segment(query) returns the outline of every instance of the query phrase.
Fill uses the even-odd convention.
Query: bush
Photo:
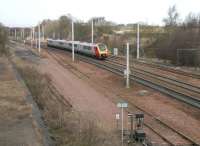
[[[178,18],[178,14],[176,11],[176,7],[174,6],[169,8],[168,17],[169,18],[165,19],[166,25],[165,29],[167,33],[163,36],[158,39],[155,46],[157,48],[156,53],[157,57],[163,59],[170,60],[173,64],[177,63],[181,65],[190,65],[194,66],[195,65],[200,64],[199,59],[200,55],[196,53],[200,52],[200,36],[199,38],[200,31],[200,19],[199,15],[196,15],[191,13],[188,15],[183,23],[177,23]],[[192,52],[191,48],[192,49],[198,50],[196,52]],[[180,52],[177,50],[188,50],[186,51],[181,51],[181,53],[177,53]]]
[[[71,106],[57,91],[51,84],[51,81],[46,74],[41,74],[33,67],[27,64],[28,65],[17,65],[17,68],[25,82],[38,106],[43,112],[43,118],[49,129],[50,134],[52,139],[53,139],[56,146],[118,146],[120,143],[117,137],[114,132],[108,132],[104,130],[98,126],[98,121],[91,116],[95,114],[88,114],[83,115],[78,112],[72,110]]]
[[[8,41],[7,31],[5,27],[0,23],[0,56],[4,55],[8,55],[8,51],[9,53],[7,46],[6,48],[7,39]]]
[[[178,62],[177,57],[179,55],[179,58],[182,58],[181,54],[179,54],[177,56],[177,50],[180,49],[199,49],[200,44],[199,43],[200,40],[198,28],[193,29],[186,27],[182,27],[180,26],[176,28],[176,29],[169,33],[164,36],[157,41],[156,48],[158,48],[156,51],[156,53],[157,57],[162,59],[171,60],[173,64]],[[191,58],[185,56],[183,57],[187,57],[184,59],[188,59],[190,60],[186,62],[195,62],[189,59],[194,59],[193,57]],[[180,64],[184,64],[182,63],[185,62],[186,61],[182,60],[183,62],[179,62]],[[193,65],[195,64],[191,64],[189,65]]]

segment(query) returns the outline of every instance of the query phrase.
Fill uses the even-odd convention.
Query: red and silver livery
[[[74,51],[78,53],[80,53],[91,56],[96,58],[103,59],[107,58],[108,56],[108,50],[106,45],[101,43],[90,43],[84,42],[74,41]],[[54,47],[68,50],[72,50],[72,46],[73,42],[71,41],[62,40],[58,40],[48,39],[47,41],[47,45],[50,47]]]

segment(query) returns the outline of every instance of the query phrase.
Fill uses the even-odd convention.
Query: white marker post
[[[94,28],[93,24],[94,26],[93,22],[93,18],[92,21],[92,44],[94,41],[94,36],[93,38],[94,32]]]
[[[35,32],[34,27],[32,28],[33,34],[33,41],[35,38]]]
[[[15,28],[15,41],[17,37],[17,33]]]
[[[123,133],[124,128],[124,124],[123,119],[124,115],[123,117],[123,111],[124,113],[123,109],[128,107],[128,103],[124,102],[119,102],[117,105],[118,108],[121,108],[121,121],[122,119],[121,123],[122,122],[121,126],[122,130],[121,128],[122,132],[121,134],[122,146],[123,146],[123,138],[124,140],[123,136],[124,132]]]
[[[30,35],[31,47],[32,49],[32,45],[33,35],[33,30],[34,29],[30,28]]]
[[[119,126],[120,114],[116,114],[116,124],[117,130]]]
[[[39,22],[38,29],[38,50],[40,55],[40,50],[41,52],[40,48],[41,50],[40,45],[40,24]]]
[[[72,18],[72,60],[74,63],[74,23]]]
[[[123,146],[123,141],[124,137],[123,139],[124,131],[124,121],[123,123],[124,115],[123,116],[124,110],[123,112],[124,107],[122,105],[121,108],[121,112],[122,122],[122,126],[121,124],[122,128],[122,132],[121,130],[122,134],[121,132],[122,136],[121,134],[122,142],[122,146]]]
[[[140,55],[139,48],[140,50],[140,31],[139,33],[140,29],[140,24],[138,22],[137,27],[137,59],[139,59]]]
[[[21,41],[23,38],[23,30],[21,28]]]
[[[113,50],[113,54],[114,56],[118,56],[118,48],[114,48]]]
[[[127,49],[126,62],[127,60],[126,65],[126,88],[129,88],[129,75],[130,71],[129,66],[129,43],[127,43]]]
[[[55,39],[55,33],[54,31],[52,35],[53,39]]]
[[[38,47],[37,42],[38,44],[37,39],[37,32],[34,27],[35,37],[35,44],[37,49]],[[36,27],[37,27],[37,26],[36,25]]]
[[[45,34],[44,29],[44,25],[42,25],[42,29],[43,39],[44,42],[44,32]]]
[[[25,39],[24,30],[24,28],[22,32],[23,34],[22,35],[23,39]]]

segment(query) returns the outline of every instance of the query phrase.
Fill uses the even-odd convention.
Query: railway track
[[[177,79],[167,76],[169,75],[164,75],[162,74],[161,76],[161,74],[154,71],[149,71],[148,69],[144,69],[140,67],[137,67],[132,65],[129,67],[133,70],[131,71],[136,71],[137,73],[137,71],[141,73],[143,72],[145,74],[149,74],[155,77],[158,76],[158,77],[162,77],[163,79],[164,81],[164,79],[168,80],[169,83],[169,81],[174,82],[179,84],[181,84],[176,86],[181,86],[183,88],[190,90],[190,88],[193,92],[197,93],[200,93],[200,86],[196,86],[192,84],[179,79]],[[115,61],[109,61],[111,60],[105,62],[112,63],[114,64],[112,65],[118,65],[124,68],[125,70],[125,64],[119,63]]]
[[[171,96],[177,99],[193,106],[193,107],[200,108],[200,92],[199,87],[193,86],[184,82],[180,82],[180,81],[164,77],[160,75],[160,76],[147,72],[133,70],[134,74],[130,74],[130,78],[133,80],[134,80],[139,83],[159,91],[163,93]],[[95,65],[101,68],[105,69],[121,76],[123,76],[123,74],[125,67],[121,65],[106,61],[101,61],[91,58],[86,57],[81,55],[78,57],[88,63]]]
[[[127,102],[130,104],[131,104],[130,111],[135,111],[135,113],[142,112],[145,114],[145,119],[146,119],[144,124],[146,128],[150,129],[152,131],[166,142],[165,145],[176,146],[182,146],[183,143],[188,146],[196,146],[199,144],[194,139],[184,134],[180,131],[177,130],[170,125],[165,122],[157,117],[139,107],[132,102],[130,101]],[[92,64],[107,70],[119,75],[123,75],[123,70],[120,68],[122,67],[114,66],[111,64],[106,64],[101,62],[103,61],[96,60],[83,56],[81,56],[77,57],[85,62]],[[65,65],[66,60],[64,59],[63,59],[62,55],[58,53],[60,50],[59,51],[57,50],[51,49],[51,51],[47,50],[48,53],[60,64],[64,67],[66,67],[66,63]],[[175,136],[177,141],[173,141],[172,135],[174,138]],[[147,144],[151,145],[152,143],[150,142]]]
[[[139,68],[131,67],[133,73],[130,76],[132,80],[134,80],[139,83],[152,88],[159,91],[163,93],[171,96],[177,99],[193,106],[197,108],[200,108],[200,87],[175,79],[163,76],[163,75],[156,74],[146,70]],[[78,55],[81,56],[78,58],[82,58],[84,57],[84,61],[90,63],[119,75],[123,76],[123,73],[125,68],[125,64],[117,62],[116,63],[116,58],[121,60],[121,57],[111,56],[108,60],[103,63],[102,62],[91,58],[89,58],[93,60],[88,60],[88,57],[82,56]]]
[[[140,60],[134,59],[132,59],[129,61],[142,65],[150,66],[150,67],[159,69],[174,73],[182,75],[188,77],[197,78],[195,79],[200,79],[200,73],[196,73],[189,71],[187,71],[179,69],[176,68],[168,65],[165,65],[161,63],[155,63],[150,61],[146,59],[138,59]],[[123,57],[115,56],[111,56],[109,59],[109,60],[113,60],[118,61],[125,62],[125,58]]]
[[[200,87],[196,86],[193,85],[186,82],[175,79],[168,77],[152,72],[139,68],[137,68],[133,66],[131,66],[131,73],[132,71],[131,77],[135,78],[135,80],[139,78],[142,80],[137,82],[147,85],[148,84],[140,81],[144,80],[142,81],[148,81],[148,83],[153,84],[148,86],[152,87],[157,90],[161,91],[166,94],[168,94],[174,97],[179,100],[183,101],[197,108],[200,108]],[[125,65],[120,63],[111,61],[106,61],[106,62],[114,66],[121,66],[121,68],[125,69]],[[157,86],[159,87],[154,87]]]
[[[190,77],[200,79],[200,73],[197,73],[189,71],[178,69],[174,67],[167,65],[165,65],[160,63],[146,62],[149,60],[141,59],[139,61],[135,59],[137,63],[146,65],[156,68],[160,69],[174,73]]]
[[[195,139],[189,136],[187,136],[187,134],[181,131],[176,129],[176,128],[162,120],[154,116],[150,113],[144,110],[133,103],[134,102],[128,101],[132,106],[130,107],[135,108],[139,111],[145,113],[145,118],[147,118],[149,122],[145,122],[145,126],[149,129],[150,129],[155,133],[161,137],[168,145],[179,146],[176,142],[171,139],[170,135],[176,135],[183,140],[185,140],[185,142],[188,146],[192,145],[194,146],[198,146],[200,145],[198,139]],[[87,63],[95,65],[99,67],[107,70],[119,75],[123,76],[123,70],[124,70],[123,66],[115,65],[113,63],[109,62],[96,60],[92,58],[89,58],[84,56],[78,55],[78,58]],[[158,89],[157,85],[151,84],[153,83],[144,79],[145,78],[138,77],[135,75],[131,75],[131,79],[133,79],[138,82],[156,89]],[[65,60],[60,58],[62,57],[58,55],[55,55],[55,50],[58,51],[57,49],[52,49],[51,50],[51,51],[47,50],[50,55],[56,60],[64,67],[66,67]],[[161,127],[159,128],[154,126],[160,123]],[[68,54],[65,52],[67,51],[59,50],[59,52],[62,51],[62,53]],[[169,135],[165,135],[165,131],[167,131],[166,133],[170,134]],[[51,52],[53,50],[53,53]],[[164,130],[164,134],[163,132]]]

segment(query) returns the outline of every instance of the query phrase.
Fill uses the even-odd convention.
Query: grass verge
[[[70,103],[65,100],[62,95],[60,95],[52,84],[50,79],[47,74],[42,74],[38,71],[34,65],[30,65],[30,63],[26,63],[24,60],[18,59],[14,61],[16,65],[18,71],[24,80],[26,85],[30,91],[35,101],[42,112],[43,118],[47,126],[48,126],[50,135],[54,142],[55,146],[118,146],[120,142],[119,143],[117,135],[113,132],[103,130],[98,124],[98,121],[93,118],[87,114],[81,114],[73,109]]]

